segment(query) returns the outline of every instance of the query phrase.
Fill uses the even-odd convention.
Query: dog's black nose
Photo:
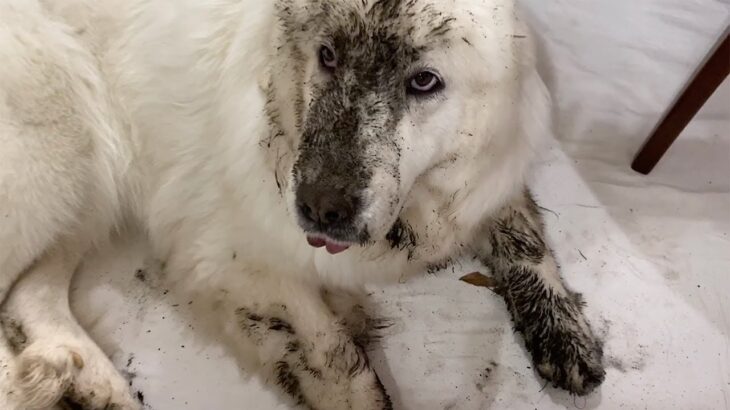
[[[302,217],[321,226],[329,226],[341,223],[346,223],[350,221],[354,214],[356,205],[354,198],[339,190],[320,186],[313,184],[302,183],[297,190],[297,206]]]

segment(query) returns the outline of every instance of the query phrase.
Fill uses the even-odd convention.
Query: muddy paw
[[[603,382],[605,377],[605,372],[602,362],[602,349],[600,344],[589,335],[578,335],[569,333],[553,335],[546,340],[541,342],[533,352],[533,357],[537,371],[541,376],[550,381],[555,387],[559,387],[580,396],[588,394]]]

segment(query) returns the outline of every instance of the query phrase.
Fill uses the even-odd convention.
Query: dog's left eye
[[[319,52],[319,58],[321,66],[329,71],[333,71],[337,66],[337,57],[335,51],[330,47],[326,45],[321,45]]]
[[[409,79],[407,87],[409,93],[417,95],[422,94],[429,94],[441,90],[443,87],[443,83],[439,75],[431,71],[426,70],[417,73]]]

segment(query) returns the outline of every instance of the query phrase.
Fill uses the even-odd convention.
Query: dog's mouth
[[[343,252],[356,243],[335,240],[323,234],[319,234],[309,233],[307,236],[307,241],[309,245],[316,248],[320,248],[324,247],[327,252],[333,255]]]
[[[325,248],[327,252],[333,255],[341,253],[356,245],[366,245],[372,243],[372,238],[367,234],[362,234],[360,240],[354,240],[336,239],[329,235],[321,232],[310,232],[306,232],[306,238],[309,245],[315,248]],[[384,239],[388,241],[393,248],[398,248],[402,246],[402,243],[407,241],[414,242],[412,233],[406,229],[404,224],[401,219],[397,219],[388,232]]]

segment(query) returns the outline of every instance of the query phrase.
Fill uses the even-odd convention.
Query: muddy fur
[[[496,218],[490,219],[483,228],[483,236],[487,240],[482,246],[480,255],[484,263],[492,269],[498,279],[498,291],[504,298],[512,317],[515,329],[524,336],[526,348],[530,353],[539,373],[555,385],[580,395],[586,394],[602,383],[605,376],[602,360],[602,345],[585,321],[581,311],[584,303],[580,294],[573,292],[562,285],[557,265],[551,252],[545,242],[541,216],[537,206],[530,193],[526,191],[523,196],[501,211]]]
[[[320,359],[319,363],[312,363],[310,357],[315,346],[307,346],[307,342],[302,340],[293,327],[283,318],[254,313],[246,308],[238,308],[236,312],[240,329],[258,343],[266,343],[270,349],[274,346],[281,351],[274,356],[279,358],[268,364],[264,364],[263,373],[269,374],[268,379],[276,385],[292,399],[296,405],[309,409],[319,409],[317,402],[328,402],[329,400],[311,396],[308,386],[314,383],[326,382],[335,385],[349,384],[352,380],[370,372],[370,365],[364,350],[357,342],[358,338],[351,338],[344,326],[337,341]],[[390,400],[383,386],[376,377],[375,384],[380,403],[379,408],[387,409],[392,407]],[[333,397],[328,406],[352,408],[355,404]],[[373,329],[361,329],[365,333]]]
[[[4,315],[0,317],[0,328],[9,346],[14,353],[18,354],[24,349],[28,342],[28,338],[23,329],[22,323],[10,317]]]

